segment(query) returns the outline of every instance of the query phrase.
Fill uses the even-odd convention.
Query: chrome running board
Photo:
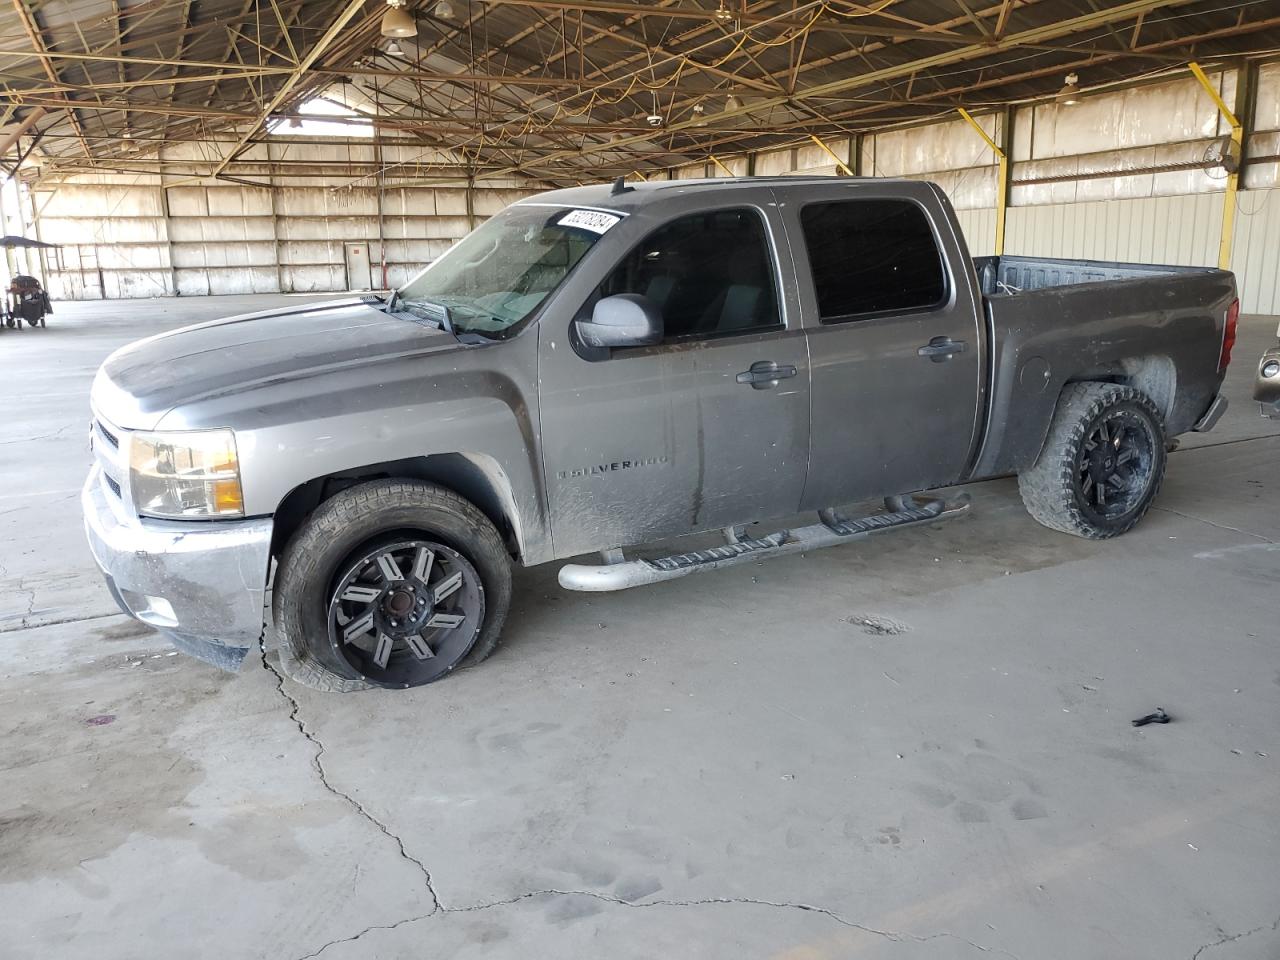
[[[609,592],[679,578],[690,574],[729,566],[746,561],[808,551],[863,539],[873,534],[949,519],[969,511],[970,499],[966,493],[951,502],[920,499],[905,509],[855,518],[843,518],[828,509],[820,512],[822,522],[796,529],[779,531],[760,538],[725,537],[729,541],[722,545],[654,559],[611,562],[598,565],[568,564],[559,570],[558,581],[563,588],[583,592]],[[609,551],[611,557],[618,557],[621,551]]]

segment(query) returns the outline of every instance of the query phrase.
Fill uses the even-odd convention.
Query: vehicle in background
[[[258,313],[172,331],[120,349],[101,366],[92,391],[94,464],[81,496],[89,542],[121,607],[205,658],[232,668],[263,638],[269,576],[274,625],[294,675],[325,689],[417,686],[491,654],[507,614],[513,562],[530,565],[596,553],[596,562],[567,563],[558,576],[566,589],[605,592],[956,517],[968,503],[913,495],[1013,472],[1030,514],[1049,528],[1093,539],[1123,534],[1144,515],[1163,481],[1169,438],[1212,427],[1227,405],[1218,392],[1229,360],[1238,308],[1233,274],[1216,269],[1006,257],[970,258],[952,206],[937,185],[916,181],[791,177],[685,181],[573,188],[522,200],[484,224],[388,299],[365,298]],[[699,532],[720,542],[627,559],[623,550]],[[846,517],[838,506],[884,497],[886,511]],[[807,511],[817,514],[806,526],[750,526]]]
[[[6,289],[1,320],[8,328],[21,328],[24,322],[31,327],[47,327],[47,315],[52,312],[52,305],[48,295],[37,278],[20,274],[13,277]]]
[[[1255,381],[1254,398],[1260,402],[1262,415],[1274,419],[1280,419],[1280,341],[1265,352],[1259,362],[1257,375]],[[1280,339],[1280,328],[1276,335]]]

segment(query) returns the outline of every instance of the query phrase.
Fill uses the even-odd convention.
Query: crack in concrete
[[[430,871],[422,861],[408,853],[402,838],[370,813],[357,799],[333,785],[321,760],[327,750],[322,742],[308,727],[300,715],[300,703],[285,689],[285,675],[271,664],[266,654],[265,632],[259,643],[262,666],[274,679],[277,691],[290,706],[289,719],[298,731],[313,747],[312,765],[324,789],[345,802],[362,817],[395,843],[400,857],[414,865],[422,875],[431,898],[431,910],[387,924],[370,925],[351,935],[327,942],[296,960],[314,960],[332,947],[357,941],[373,932],[392,930],[440,915],[485,912],[540,897],[582,897],[630,909],[669,908],[695,908],[714,905],[748,905],[814,913],[841,925],[893,942],[924,943],[941,939],[956,940],[981,953],[999,954],[1017,960],[1019,956],[1001,948],[985,946],[962,936],[948,932],[921,935],[883,930],[847,918],[830,909],[805,903],[783,902],[747,897],[680,900],[663,899],[634,902],[592,891],[545,889],[528,892],[504,899],[457,907],[446,905],[437,893]]]
[[[1221,530],[1232,532],[1245,536],[1251,537],[1265,543],[1276,543],[1267,537],[1201,517],[1181,512],[1165,506],[1152,505],[1151,509],[1171,514],[1189,520],[1205,524]]]
[[[423,876],[432,903],[429,911],[387,924],[371,925],[349,936],[330,941],[296,960],[314,960],[332,947],[357,941],[372,932],[392,930],[440,915],[484,912],[539,897],[583,897],[631,909],[645,909],[658,907],[683,908],[738,904],[815,913],[841,925],[893,942],[924,943],[941,939],[953,939],[981,953],[999,954],[1017,960],[1017,955],[1001,948],[989,947],[950,932],[921,935],[882,930],[849,919],[830,909],[804,903],[782,902],[753,898],[707,898],[687,900],[651,900],[638,903],[596,892],[552,889],[532,891],[508,898],[459,907],[446,906],[436,891],[430,871],[422,861],[408,853],[402,838],[375,817],[356,798],[332,785],[322,761],[326,749],[322,742],[306,725],[300,715],[300,703],[285,689],[285,675],[273,666],[266,656],[265,632],[259,643],[262,667],[274,677],[277,692],[290,705],[289,719],[304,738],[314,747],[312,765],[324,789],[345,802],[362,817],[395,843],[400,857],[414,865]]]
[[[504,899],[460,907],[447,906],[437,900],[435,909],[427,913],[403,919],[392,924],[370,926],[351,936],[331,941],[297,960],[313,960],[331,947],[353,942],[374,931],[388,931],[440,915],[483,912],[541,897],[581,897],[631,909],[645,909],[658,907],[687,908],[720,905],[748,905],[815,913],[839,924],[896,943],[924,943],[941,939],[953,939],[981,953],[999,954],[1017,960],[1016,954],[998,947],[989,947],[950,932],[921,935],[882,930],[851,920],[829,909],[803,903],[780,902],[754,898],[707,898],[688,900],[654,900],[637,903],[591,891],[543,889]]]
[[[76,617],[71,617],[31,622],[24,621],[18,624],[0,627],[0,634],[20,631],[26,629],[40,629],[45,627],[76,623],[125,615],[120,610],[114,610],[109,612]],[[34,601],[32,599],[27,616],[31,616],[34,606]],[[29,587],[21,592],[34,593]]]
[[[1264,924],[1241,933],[1226,936],[1202,946],[1192,955],[1191,960],[1198,960],[1207,951],[1229,943],[1244,939],[1264,931],[1275,932],[1280,929],[1280,916],[1275,921],[1269,924]]]
[[[0,445],[6,445],[31,442],[59,438],[68,430],[76,426],[76,424],[72,423],[65,425],[50,433],[35,436],[15,438],[7,440],[0,440]]]
[[[326,748],[320,740],[306,725],[300,716],[300,703],[285,688],[285,676],[270,663],[266,655],[265,632],[259,643],[263,668],[274,677],[277,691],[290,706],[289,719],[301,734],[314,748],[311,760],[312,766],[324,788],[329,792],[342,800],[395,844],[402,859],[414,865],[421,874],[432,902],[432,910],[423,916],[429,916],[443,908],[435,890],[430,872],[424,863],[409,853],[401,837],[373,815],[354,797],[338,788],[331,783],[322,761]],[[355,937],[363,936],[363,932]]]
[[[11,632],[26,628],[33,613],[36,600],[35,588],[25,586],[25,578],[18,577],[14,589],[16,593],[25,593],[27,597],[27,608],[21,615],[21,620],[17,625],[0,632]],[[12,615],[6,614],[6,618]]]
[[[745,897],[725,898],[703,898],[688,900],[651,900],[637,903],[594,892],[547,889],[523,894],[511,898],[465,907],[442,907],[440,912],[449,913],[479,912],[541,896],[579,896],[633,909],[660,907],[686,908],[713,905],[728,905],[739,904],[815,913],[842,925],[894,942],[909,942],[922,943],[940,939],[954,939],[984,953],[998,953],[1018,960],[1016,955],[1000,948],[988,947],[956,934],[945,932],[923,935],[883,930],[849,919],[830,909],[806,903],[784,902]]]

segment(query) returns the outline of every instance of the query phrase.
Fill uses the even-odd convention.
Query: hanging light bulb
[[[434,16],[439,19],[446,20],[452,20],[456,16],[452,4],[447,0],[439,0],[434,9]]]
[[[734,13],[726,7],[724,0],[719,0],[718,6],[714,13],[715,19],[723,23],[731,21],[735,19]]]
[[[741,103],[735,94],[731,94],[726,98],[725,105],[725,111],[732,111],[741,108]]]
[[[700,102],[696,102],[692,108],[692,113],[695,119],[695,125],[700,127],[708,125],[705,116],[705,106]]]
[[[387,8],[381,22],[381,34],[386,37],[404,38],[417,36],[417,21],[403,8],[408,0],[387,0]]]
[[[1077,74],[1073,72],[1066,76],[1064,86],[1057,96],[1057,103],[1068,106],[1077,104],[1081,101],[1079,85],[1079,78]]]
[[[403,56],[403,51],[399,44],[393,39],[387,46],[385,51],[387,55],[396,57]]]

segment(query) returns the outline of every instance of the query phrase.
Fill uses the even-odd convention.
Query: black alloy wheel
[[[1128,409],[1112,407],[1095,421],[1080,450],[1077,466],[1077,491],[1083,511],[1097,519],[1113,519],[1124,516],[1142,503],[1154,481],[1153,467],[1155,460],[1151,433],[1146,423]]]
[[[329,641],[334,654],[362,679],[380,686],[401,688],[427,683],[452,670],[468,654],[484,622],[485,604],[484,589],[476,569],[461,553],[442,543],[424,539],[396,539],[362,547],[340,569],[330,594],[328,613]]]

